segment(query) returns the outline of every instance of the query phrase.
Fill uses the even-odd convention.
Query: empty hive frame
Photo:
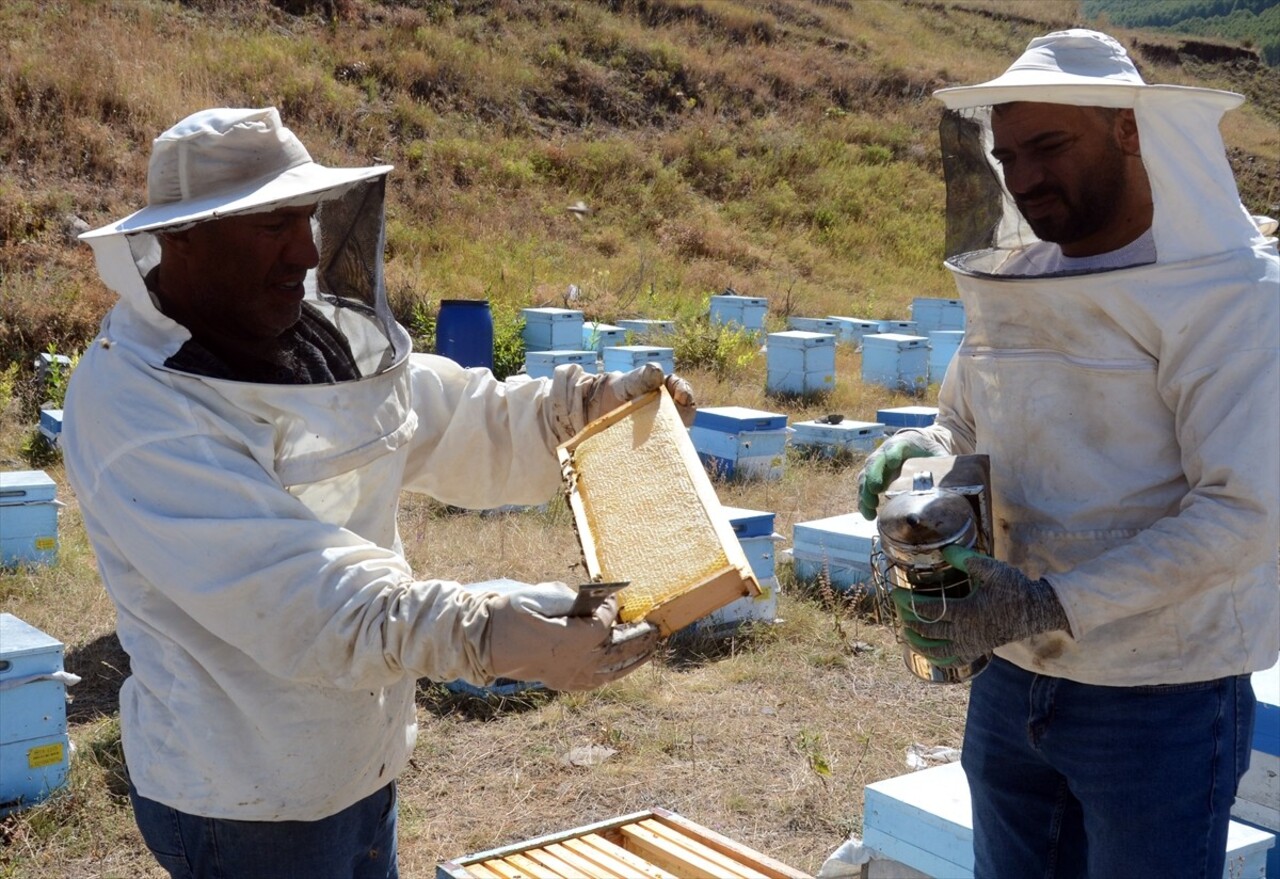
[[[654,809],[437,864],[436,879],[805,879],[807,875],[667,810]]]
[[[589,577],[592,582],[629,582],[618,594],[622,622],[649,621],[665,636],[742,597],[759,595],[759,586],[669,394],[663,387],[596,419],[558,449],[565,489]]]

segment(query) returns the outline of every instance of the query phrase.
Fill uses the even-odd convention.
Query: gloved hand
[[[1016,568],[973,550],[953,545],[943,548],[942,554],[947,563],[971,576],[970,595],[960,599],[925,597],[908,589],[896,588],[890,593],[904,627],[904,635],[913,648],[936,666],[967,664],[1003,645],[1048,631],[1059,630],[1070,632],[1069,623],[1064,610],[1050,584],[1043,579],[1032,581]]]
[[[857,478],[860,511],[866,520],[875,520],[880,496],[892,481],[899,476],[903,464],[908,458],[945,456],[949,453],[943,446],[929,435],[913,431],[901,431],[887,438],[866,460]]]
[[[662,369],[657,363],[647,363],[642,366],[624,373],[614,372],[586,376],[581,383],[586,416],[589,423],[627,402],[665,385],[676,406],[682,421],[686,427],[690,426],[696,413],[696,404],[691,387],[687,381],[674,374],[664,376]]]
[[[657,629],[646,623],[614,627],[618,611],[617,599],[610,597],[589,617],[547,616],[516,595],[496,595],[489,603],[489,619],[484,638],[484,653],[487,657],[487,669],[495,676],[524,681],[537,681],[553,691],[589,690],[624,676],[650,658],[657,648],[659,637]],[[538,584],[539,604],[549,611],[567,608],[572,602],[575,592],[564,584]],[[556,592],[563,592],[563,601],[547,600],[546,595]]]

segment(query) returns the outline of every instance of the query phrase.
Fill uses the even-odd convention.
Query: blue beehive
[[[725,506],[723,508],[753,572],[760,579],[775,577],[775,562],[774,545],[777,537],[774,533],[775,513]]]
[[[726,506],[721,509],[726,514],[760,586],[760,595],[740,598],[713,612],[699,622],[698,629],[716,629],[731,628],[745,622],[774,622],[777,616],[778,596],[777,580],[775,574],[775,548],[780,536],[773,533],[775,513]]]
[[[877,420],[885,425],[885,434],[891,434],[900,429],[910,427],[926,427],[932,425],[936,419],[938,412],[938,408],[929,406],[905,406],[880,409],[877,413]]]
[[[802,581],[826,580],[835,589],[842,591],[859,591],[867,588],[872,578],[871,554],[877,531],[876,522],[864,519],[860,513],[851,513],[795,524],[793,528],[792,562],[796,578]]]
[[[871,452],[885,435],[884,425],[880,423],[842,420],[834,424],[822,419],[796,423],[792,425],[794,432],[791,438],[792,446],[813,448],[829,458],[842,451],[849,452]]]
[[[771,393],[813,394],[830,392],[835,386],[835,334],[792,330],[768,334],[766,360],[766,390]]]
[[[759,297],[751,297],[734,294],[724,294],[710,296],[709,318],[712,325],[726,325],[733,324],[743,329],[755,331],[763,330],[765,317],[767,312],[767,300]]]
[[[58,446],[63,426],[63,409],[41,409],[39,419],[38,432],[48,445],[55,448]]]
[[[674,372],[674,349],[669,347],[638,345],[624,345],[603,348],[603,367],[606,372],[615,371],[627,371],[640,367],[649,362],[657,363],[668,374]]]
[[[575,350],[582,347],[582,338],[583,314],[580,310],[551,307],[522,308],[521,313],[524,323],[522,337],[526,351]]]
[[[880,332],[880,321],[852,317],[838,316],[831,316],[831,319],[837,321],[840,328],[840,341],[860,346],[863,336]]]
[[[915,298],[911,307],[912,320],[916,323],[916,330],[921,333],[927,333],[934,330],[965,330],[965,313],[962,301],[958,299],[922,298]]]
[[[56,487],[54,481],[43,471],[0,471],[0,566],[12,566],[22,564],[52,563],[56,559],[58,548],[57,508],[60,504],[55,498]]]
[[[631,333],[641,336],[654,336],[674,333],[676,328],[675,322],[670,320],[642,319],[623,319],[616,321],[618,326]]]
[[[788,319],[788,329],[830,334],[839,337],[842,331],[842,325],[839,319],[828,317],[799,317],[793,316]]]
[[[973,879],[972,804],[964,770],[959,762],[952,762],[869,784],[864,788],[863,843],[882,857],[880,876],[905,875]],[[1274,845],[1275,837],[1232,820],[1228,826],[1226,861],[1222,879],[1263,878],[1272,874],[1264,872],[1267,850]]]
[[[912,392],[921,392],[927,387],[929,350],[927,337],[895,333],[883,333],[864,336],[862,341],[863,353],[861,369],[861,377],[864,382],[883,386],[890,389]]]
[[[704,407],[698,409],[689,435],[705,467],[712,477],[776,479],[784,472],[786,443],[789,432],[786,415],[741,407]]]
[[[69,767],[70,748],[66,727],[66,704],[62,643],[11,614],[0,612],[0,816],[38,803],[65,784]]]
[[[933,383],[940,383],[951,360],[959,349],[963,341],[964,335],[963,330],[933,330],[928,333],[930,351],[928,360],[929,370],[929,381]]]
[[[915,320],[899,320],[888,319],[878,321],[879,334],[898,334],[917,335],[917,326]]]
[[[625,344],[627,331],[621,327],[606,323],[593,321],[583,321],[581,332],[581,348],[594,350],[599,353],[606,347],[619,346]]]
[[[1239,784],[1232,814],[1234,818],[1255,828],[1280,835],[1280,662],[1266,670],[1255,672],[1250,676],[1255,698],[1254,726],[1249,767]],[[1265,876],[1280,877],[1280,843],[1268,852]]]
[[[598,357],[594,350],[549,350],[545,351],[526,351],[525,372],[531,377],[551,377],[556,367],[563,364],[578,364],[587,372],[596,374]]]

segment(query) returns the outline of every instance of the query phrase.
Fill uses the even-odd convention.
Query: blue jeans
[[[130,784],[130,794],[137,822],[147,847],[174,879],[398,879],[396,830],[397,802],[395,782],[333,816],[315,821],[262,822],[215,819],[187,814],[140,796]]]
[[[1219,879],[1223,876],[1229,815],[1239,780],[1249,763],[1255,699],[1247,676],[1180,685],[1125,687],[1094,686],[1030,673],[997,657],[972,683],[961,761],[969,783],[973,808],[976,879],[1144,879]]]

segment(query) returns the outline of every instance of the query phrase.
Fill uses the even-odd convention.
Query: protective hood
[[[386,301],[383,273],[385,182],[391,165],[333,169],[315,163],[296,136],[283,126],[276,108],[247,110],[219,108],[195,113],[155,139],[149,165],[147,206],[122,219],[81,235],[92,246],[100,277],[123,301],[111,316],[115,335],[137,342],[153,365],[161,365],[191,337],[186,329],[161,313],[144,280],[160,260],[159,235],[227,216],[269,212],[285,206],[317,205],[312,227],[320,254],[320,264],[307,275],[305,299],[349,341],[362,376],[372,375],[408,355],[408,336],[397,326]]]
[[[1150,180],[1154,207],[1152,234],[1159,263],[1196,259],[1252,246],[1265,240],[1265,218],[1252,218],[1242,205],[1219,130],[1222,114],[1242,103],[1243,97],[1231,92],[1145,83],[1120,44],[1104,34],[1075,28],[1037,38],[1003,75],[982,84],[938,90],[935,95],[947,105],[940,127],[947,192],[947,255],[951,269],[986,274],[997,274],[1012,253],[1038,241],[1006,189],[992,151],[991,106],[1018,101],[1133,109],[1138,128],[1143,162]]]

